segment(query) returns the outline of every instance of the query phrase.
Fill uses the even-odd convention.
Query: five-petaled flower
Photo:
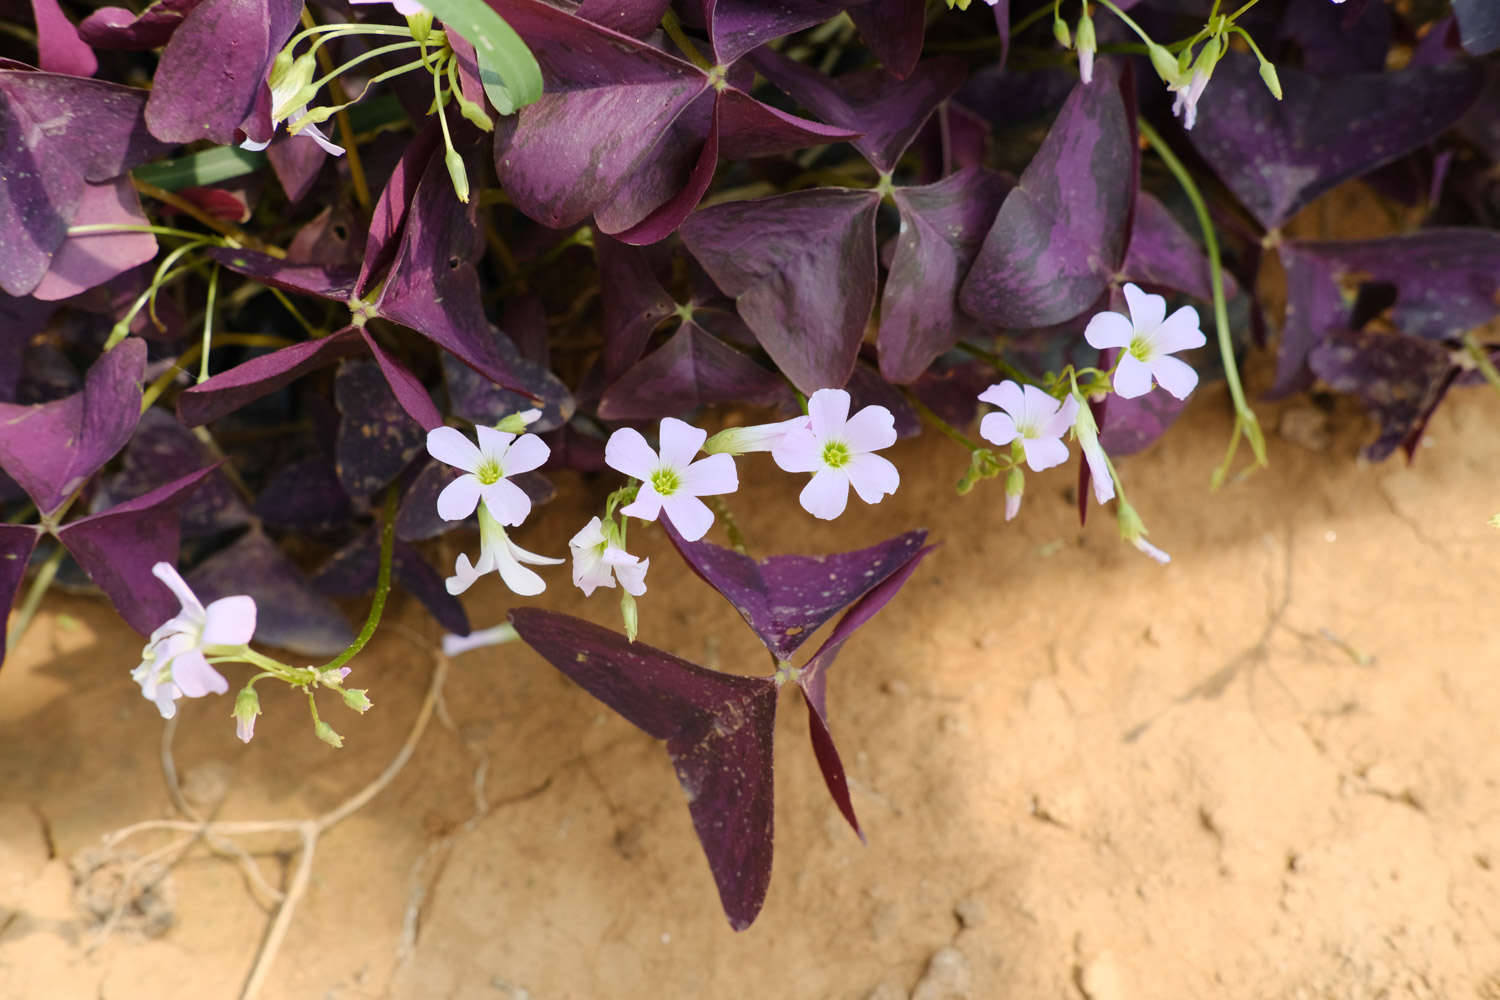
[[[206,654],[243,648],[251,639],[256,625],[256,607],[253,599],[245,594],[222,598],[205,607],[174,568],[167,562],[157,562],[151,572],[170,589],[180,602],[182,610],[152,633],[142,653],[142,661],[132,672],[132,679],[140,685],[143,695],[154,702],[163,718],[174,717],[178,697],[201,697],[211,692],[226,693],[229,683],[208,662]]]
[[[1085,330],[1085,340],[1096,349],[1123,348],[1113,379],[1113,390],[1123,398],[1138,398],[1151,390],[1153,380],[1178,399],[1185,399],[1197,385],[1198,375],[1190,365],[1170,355],[1177,351],[1204,346],[1206,338],[1200,329],[1197,311],[1191,306],[1182,306],[1169,317],[1165,316],[1165,298],[1145,292],[1131,282],[1122,288],[1130,313],[1129,318],[1119,313],[1102,311],[1090,320]]]
[[[891,462],[873,452],[893,445],[897,437],[892,412],[879,404],[867,406],[849,418],[850,394],[842,389],[819,389],[808,399],[808,425],[788,430],[773,447],[772,458],[786,472],[810,472],[814,474],[798,498],[805,510],[821,519],[835,519],[845,510],[850,486],[866,503],[875,504],[899,487],[899,472]]]
[[[1191,75],[1169,85],[1169,91],[1176,95],[1172,111],[1174,115],[1182,119],[1184,130],[1191,130],[1196,122],[1198,102],[1209,81],[1210,75],[1208,71],[1202,68],[1195,68]]]
[[[537,596],[545,590],[545,582],[539,575],[522,564],[543,565],[560,565],[564,560],[539,555],[521,548],[511,541],[500,522],[490,514],[487,503],[479,506],[478,515],[481,543],[481,553],[478,562],[471,564],[467,554],[458,554],[454,576],[447,578],[445,584],[448,593],[456,596],[467,590],[479,577],[488,572],[497,571],[505,585],[520,596]]]
[[[494,518],[503,525],[520,525],[530,513],[531,501],[522,489],[507,478],[513,475],[534,470],[544,464],[551,452],[547,444],[534,434],[515,435],[482,425],[477,427],[478,447],[454,427],[437,427],[427,434],[427,449],[431,456],[465,472],[444,488],[437,498],[437,513],[446,520],[462,520],[472,513],[481,500]]]
[[[692,460],[707,438],[706,432],[669,416],[661,421],[659,434],[660,452],[653,450],[637,430],[622,427],[613,433],[606,444],[605,461],[612,468],[641,482],[635,501],[620,509],[621,515],[654,521],[663,510],[669,515],[674,526],[687,541],[700,540],[712,525],[713,513],[698,497],[734,493],[739,487],[733,459],[727,454],[713,454],[697,461]]]
[[[1001,408],[1001,412],[988,413],[980,423],[980,435],[992,443],[1003,446],[1019,440],[1027,465],[1034,471],[1039,472],[1060,464],[1068,458],[1068,450],[1061,437],[1073,426],[1079,403],[1072,395],[1062,402],[1035,386],[1022,386],[1011,379],[985,389],[978,399]]]
[[[632,596],[642,596],[646,591],[644,580],[650,562],[630,554],[607,533],[600,518],[596,516],[568,542],[573,558],[572,579],[587,597],[599,586],[614,588],[617,578],[621,587]]]

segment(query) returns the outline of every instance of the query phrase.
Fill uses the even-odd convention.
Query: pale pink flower
[[[256,607],[253,599],[245,594],[218,599],[205,607],[174,568],[167,562],[157,562],[151,572],[172,591],[181,604],[181,611],[153,632],[142,652],[142,661],[132,672],[132,678],[140,685],[143,696],[155,702],[162,718],[171,718],[176,712],[175,700],[180,697],[201,697],[209,693],[228,692],[228,681],[208,663],[205,652],[242,647],[250,641],[256,625]]]
[[[641,482],[635,501],[620,510],[623,515],[649,521],[655,520],[662,511],[669,515],[674,526],[687,541],[700,540],[712,525],[713,513],[698,497],[734,493],[739,486],[733,460],[728,454],[713,454],[697,461],[692,460],[707,439],[707,432],[669,416],[661,421],[659,434],[660,451],[653,450],[640,433],[631,428],[621,428],[613,433],[606,444],[605,461],[612,468]]]
[[[1192,367],[1171,355],[1178,351],[1204,346],[1206,338],[1199,327],[1199,318],[1194,306],[1183,306],[1167,318],[1164,297],[1147,293],[1131,282],[1122,288],[1131,316],[1107,311],[1095,315],[1085,328],[1085,340],[1096,349],[1119,348],[1124,350],[1113,377],[1114,391],[1123,398],[1138,398],[1151,390],[1153,380],[1178,399],[1185,399],[1197,385],[1198,375]]]
[[[1198,102],[1209,80],[1209,72],[1199,67],[1187,78],[1169,86],[1168,90],[1176,95],[1172,111],[1174,115],[1182,119],[1184,129],[1191,130],[1196,122]]]
[[[1098,439],[1098,429],[1089,407],[1074,396],[1076,411],[1073,429],[1081,451],[1089,467],[1093,491],[1097,502],[1101,505],[1108,503],[1116,495],[1107,457]]]
[[[1062,402],[1031,384],[1023,387],[1011,379],[985,389],[977,398],[1000,408],[1002,412],[988,413],[980,423],[980,435],[992,443],[1003,447],[1019,439],[1028,467],[1038,472],[1060,464],[1068,458],[1068,450],[1062,438],[1074,422],[1079,402],[1071,396]]]
[[[617,579],[624,590],[633,596],[642,596],[646,591],[644,580],[649,564],[649,559],[643,560],[619,546],[605,533],[601,519],[596,516],[568,542],[573,558],[573,582],[589,597],[598,586],[614,588]]]
[[[899,472],[890,461],[872,453],[896,442],[893,413],[883,406],[868,405],[849,418],[850,394],[842,389],[819,389],[808,399],[808,425],[793,428],[783,435],[772,450],[773,461],[785,471],[814,473],[798,498],[805,510],[821,519],[835,519],[845,510],[850,486],[865,503],[875,504],[899,487]]]
[[[531,512],[531,500],[520,487],[509,481],[508,477],[535,469],[544,464],[550,453],[549,446],[534,434],[515,435],[482,425],[477,427],[478,447],[454,427],[437,427],[427,434],[427,450],[432,457],[466,472],[443,489],[437,499],[438,514],[446,520],[462,520],[474,511],[481,499],[490,512],[502,525],[520,525]]]
[[[445,584],[448,593],[455,596],[464,592],[483,574],[493,571],[498,572],[507,587],[520,596],[536,596],[545,591],[545,581],[522,563],[537,565],[559,565],[565,560],[542,556],[523,549],[510,540],[502,525],[490,514],[487,503],[479,507],[478,515],[481,543],[481,553],[478,562],[471,564],[466,553],[457,555],[454,575],[446,579]]]

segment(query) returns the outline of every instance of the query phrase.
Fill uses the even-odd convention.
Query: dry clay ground
[[[1022,518],[1004,524],[999,483],[955,499],[962,453],[931,437],[894,450],[905,480],[897,498],[823,527],[794,507],[794,484],[763,458],[742,465],[746,489],[733,505],[756,552],[849,549],[924,523],[942,543],[892,605],[847,647],[831,678],[830,709],[869,843],[862,847],[827,798],[790,688],[778,724],[775,876],[759,923],[741,935],[728,930],[665,752],[519,646],[465,653],[452,662],[439,711],[405,770],[365,808],[324,834],[262,995],[275,998],[948,998],[1476,998],[1500,998],[1500,533],[1484,524],[1500,507],[1500,399],[1486,389],[1465,392],[1439,415],[1415,466],[1355,462],[1367,425],[1343,410],[1330,425],[1306,403],[1262,412],[1302,442],[1271,434],[1272,468],[1211,496],[1205,486],[1229,433],[1222,387],[1205,387],[1183,427],[1123,467],[1132,498],[1175,561],[1163,569],[1117,541],[1107,514],[1079,529],[1071,501],[1072,468],[1032,478]],[[159,760],[161,720],[128,680],[141,643],[99,602],[55,599],[0,675],[0,997],[234,997],[262,945],[271,910],[235,864],[196,845],[167,872],[149,855],[173,838],[152,832],[97,850],[108,830],[174,814]],[[227,698],[185,704],[174,752],[187,804],[223,820],[302,818],[328,811],[385,767],[413,723],[436,667],[403,632],[384,631],[354,666],[377,706],[364,718],[324,705],[348,745],[337,753],[317,742],[296,698],[271,696],[252,746],[234,740]],[[685,572],[655,530],[631,536],[654,560],[641,639],[728,670],[765,671],[764,654],[727,604]],[[521,542],[557,554],[592,504],[564,499],[541,511]],[[285,888],[296,868],[295,833],[243,837],[271,884]],[[75,905],[74,875],[93,866],[85,894],[104,913],[121,878],[146,883],[104,929]],[[612,622],[609,598],[586,602],[557,573],[546,604]],[[478,622],[498,621],[508,603],[496,580],[470,593]],[[431,639],[436,628],[401,601],[392,618]]]

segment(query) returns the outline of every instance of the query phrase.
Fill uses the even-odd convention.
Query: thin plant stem
[[[1224,461],[1212,474],[1211,485],[1217,489],[1225,479],[1241,435],[1249,441],[1257,466],[1264,467],[1268,464],[1263,436],[1256,415],[1247,402],[1235,359],[1225,297],[1221,254],[1215,229],[1200,191],[1187,170],[1158,133],[1146,120],[1142,119],[1138,121],[1139,131],[1179,183],[1192,206],[1202,231],[1209,262],[1217,338],[1226,380],[1236,413],[1235,429]]]
[[[1471,333],[1464,335],[1463,341],[1467,352],[1486,381],[1499,392],[1500,390],[1500,373],[1490,359],[1488,350]]]
[[[204,315],[202,345],[200,355],[200,369],[198,377],[199,382],[207,381],[209,377],[209,368],[213,334],[213,322],[215,313],[220,267],[216,264],[211,268],[208,282]]]
[[[267,244],[236,226],[213,216],[179,195],[142,180],[132,175],[131,180],[134,187],[141,194],[168,205],[196,220],[207,228],[234,241],[236,245],[261,252],[280,259],[285,257],[285,252],[279,248]]]
[[[387,492],[382,514],[383,518],[380,559],[376,588],[368,617],[362,630],[351,645],[331,661],[317,669],[321,672],[337,669],[352,660],[366,645],[378,627],[386,602],[390,587],[394,546],[397,491],[392,487]]]
[[[327,85],[332,102],[340,107],[335,114],[335,122],[345,149],[345,160],[356,199],[362,208],[368,212],[371,206],[371,194],[358,149],[357,140],[347,109],[347,94],[338,78],[331,78]],[[318,49],[315,57],[321,69],[327,74],[333,70],[332,54],[325,49]],[[310,11],[304,7],[302,14],[302,23],[309,31],[317,28]]]
[[[53,581],[67,550],[59,545],[40,567],[34,577],[22,603],[17,611],[15,622],[8,632],[5,649],[7,655],[16,648],[38,610],[42,600]]]
[[[918,412],[925,419],[943,434],[962,446],[971,453],[983,450],[981,446],[977,444],[933,411],[910,390],[903,389],[902,393],[908,401]]]

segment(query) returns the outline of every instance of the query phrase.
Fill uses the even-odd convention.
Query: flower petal
[[[1006,380],[1001,383],[992,385],[979,395],[980,400],[1002,408],[1014,416],[1019,415],[1024,405],[1024,394],[1021,386],[1013,380]]]
[[[1057,412],[1060,406],[1060,401],[1036,386],[1028,385],[1024,387],[1024,415],[1018,418],[1018,425],[1024,425],[1030,432],[1027,436],[1036,437]]]
[[[820,443],[811,429],[795,429],[785,434],[772,449],[772,460],[785,472],[813,472],[822,467]]]
[[[606,537],[603,532],[601,519],[596,514],[569,542],[570,547],[576,549],[592,549],[606,542]]]
[[[623,564],[615,566],[615,572],[623,589],[633,596],[640,596],[646,593],[645,577],[649,564],[649,559],[635,561],[627,566]]]
[[[1162,387],[1178,399],[1183,401],[1194,390],[1199,380],[1197,372],[1185,362],[1177,358],[1169,356],[1160,356],[1150,366],[1151,373]]]
[[[1044,425],[1037,436],[1041,438],[1061,438],[1073,424],[1077,416],[1079,405],[1077,398],[1071,394],[1063,401],[1057,413]]]
[[[820,389],[813,393],[808,402],[808,413],[811,420],[812,430],[817,439],[822,442],[841,435],[847,421],[850,404],[850,397],[847,391],[840,389]]]
[[[893,463],[881,456],[867,453],[853,455],[843,469],[850,484],[863,501],[870,504],[878,503],[884,496],[895,493],[900,483],[899,471]]]
[[[681,491],[663,501],[662,507],[674,526],[686,541],[698,541],[707,533],[713,522],[713,514],[710,508],[695,496]]]
[[[184,651],[171,660],[172,681],[186,697],[201,697],[211,692],[223,694],[228,691],[228,681],[209,664],[201,651],[195,648]]]
[[[659,437],[661,461],[661,465],[675,469],[686,468],[700,449],[707,438],[707,432],[678,419],[669,417],[661,421]]]
[[[620,514],[636,518],[643,521],[655,521],[658,517],[663,504],[663,497],[647,481],[642,483],[635,500],[627,506],[620,508]]]
[[[1131,322],[1136,332],[1145,334],[1155,330],[1165,319],[1165,297],[1158,295],[1154,295],[1146,292],[1133,283],[1126,283],[1122,290],[1129,309]]]
[[[1034,471],[1040,472],[1065,462],[1068,456],[1067,445],[1059,438],[1031,438],[1022,440],[1022,446],[1026,459],[1026,464]]]
[[[462,433],[453,427],[437,427],[428,432],[426,443],[428,453],[437,460],[471,473],[477,469],[482,459],[480,449]]]
[[[521,562],[536,565],[560,565],[564,563],[565,559],[544,556],[525,549],[521,547],[507,537],[505,546],[510,556]]]
[[[1118,313],[1110,312],[1101,312],[1090,319],[1084,331],[1085,340],[1092,346],[1099,349],[1128,347],[1134,337],[1135,329],[1128,318]]]
[[[1101,505],[1108,503],[1115,495],[1114,486],[1103,451],[1095,438],[1091,446],[1086,442],[1081,441],[1082,450],[1090,470],[1093,491],[1097,502]]]
[[[1126,352],[1122,357],[1113,377],[1114,391],[1124,399],[1136,398],[1149,392],[1152,386],[1151,370],[1145,363]]]
[[[1180,308],[1167,318],[1151,338],[1153,348],[1160,353],[1174,353],[1183,350],[1201,347],[1206,344],[1206,337],[1201,329],[1199,316],[1195,308],[1189,305]]]
[[[480,492],[486,507],[492,516],[503,525],[512,526],[519,525],[528,517],[532,507],[532,501],[521,488],[507,479],[500,479],[493,483],[482,487]]]
[[[849,479],[842,471],[825,468],[816,473],[800,493],[799,502],[811,515],[829,521],[836,518],[846,509],[849,484]]]
[[[163,561],[153,564],[152,573],[167,586],[178,599],[184,612],[190,615],[195,624],[201,624],[204,616],[204,607],[185,581],[171,564]]]
[[[719,495],[734,493],[738,488],[737,471],[732,457],[727,454],[714,454],[694,462],[682,470],[682,491],[693,496]]]
[[[1011,416],[1004,412],[997,411],[987,414],[982,418],[980,426],[980,435],[986,440],[998,446],[1009,445],[1019,434],[1015,423]]]
[[[205,611],[205,622],[201,635],[201,646],[237,646],[249,643],[256,627],[257,611],[253,598],[247,595],[237,595],[216,600],[208,605]]]
[[[848,420],[843,431],[843,439],[855,453],[873,452],[889,447],[895,443],[897,435],[894,425],[894,416],[888,408],[878,405],[871,405],[865,407]]]
[[[537,596],[545,591],[545,581],[536,573],[512,558],[501,557],[498,561],[498,570],[502,580],[510,590],[521,596]]]
[[[1171,559],[1170,554],[1152,544],[1143,537],[1138,537],[1132,540],[1135,547],[1140,551],[1163,565],[1170,563]]]
[[[465,473],[446,486],[439,494],[437,501],[437,512],[443,520],[455,521],[464,519],[473,513],[478,504],[483,489],[477,477],[470,473]]]
[[[309,135],[326,153],[335,156],[341,156],[345,153],[345,149],[332,141],[319,129],[316,124],[304,126],[299,134]],[[247,743],[249,737],[243,737]]]
[[[505,476],[509,477],[534,470],[542,466],[550,456],[550,447],[537,435],[528,433],[515,440],[509,447],[502,464]]]
[[[481,424],[475,427],[479,445],[479,451],[484,458],[502,465],[508,449],[515,438],[514,434],[498,430],[493,427]]]
[[[608,466],[632,478],[647,481],[661,463],[655,451],[651,449],[641,434],[633,428],[626,427],[615,430],[605,445],[605,461]]]
[[[445,588],[450,595],[456,596],[466,591],[478,578],[481,574],[470,562],[467,554],[461,553],[456,558],[454,575],[445,579]]]

